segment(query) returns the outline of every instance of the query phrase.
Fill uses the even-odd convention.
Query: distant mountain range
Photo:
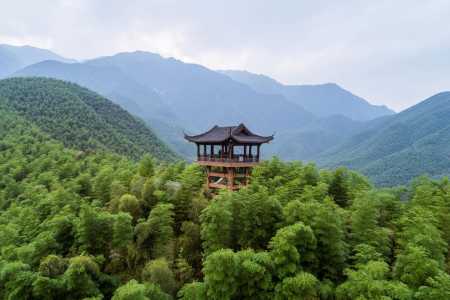
[[[287,157],[298,159],[308,159],[313,154],[326,150],[337,140],[342,139],[342,132],[337,132],[336,128],[346,127],[355,120],[336,116],[343,110],[335,111],[330,110],[325,116],[318,116],[305,109],[297,100],[288,99],[285,95],[269,93],[264,89],[257,90],[253,87],[232,78],[227,74],[211,70],[199,65],[185,63],[172,58],[164,58],[156,54],[138,51],[131,53],[122,53],[108,57],[103,57],[80,63],[70,63],[47,61],[28,66],[14,73],[14,76],[40,76],[56,78],[71,81],[87,87],[111,99],[129,111],[145,120],[157,133],[166,142],[179,153],[187,157],[193,156],[193,149],[182,138],[182,131],[193,132],[203,131],[215,125],[229,125],[243,122],[256,131],[266,134],[276,133],[289,144],[282,146],[274,145],[265,153],[269,155],[286,153],[285,149],[293,149]],[[356,101],[354,95],[337,87],[341,95],[341,107]],[[328,122],[326,118],[332,117],[335,121],[342,120],[343,124],[333,128],[320,126],[314,129],[314,124],[322,124]],[[363,100],[358,100],[365,105],[367,118],[375,107]],[[294,149],[293,145],[298,145],[300,140],[309,147]],[[279,88],[284,86],[275,81],[268,79],[277,84]],[[353,131],[346,131],[345,136],[349,135]],[[392,113],[389,109],[386,114]],[[373,113],[372,117],[379,116]]]
[[[328,117],[334,115],[342,115],[354,120],[365,121],[377,118],[382,116],[394,114],[394,112],[385,106],[376,106],[342,88],[335,84],[331,83],[315,85],[284,85],[269,77],[264,75],[259,75],[244,71],[229,70],[225,71],[218,71],[227,75],[234,80],[246,84],[258,92],[268,94],[275,94],[282,95],[288,100],[301,106],[318,117]]]
[[[333,83],[313,85],[284,85],[269,77],[244,71],[214,71],[197,64],[190,64],[171,58],[164,58],[157,54],[139,51],[114,55],[81,62],[66,59],[46,50],[38,49],[36,53],[46,52],[41,60],[33,56],[15,53],[13,48],[6,53],[0,51],[0,62],[10,60],[11,54],[31,63],[18,68],[18,64],[3,76],[35,76],[56,78],[77,83],[99,93],[145,121],[165,143],[177,152],[187,158],[193,158],[193,147],[183,140],[183,132],[196,133],[208,129],[214,125],[231,125],[243,122],[256,132],[263,134],[276,133],[275,141],[263,149],[266,156],[277,155],[285,159],[313,160],[324,166],[345,165],[362,171],[381,185],[404,183],[411,178],[424,172],[438,176],[446,173],[446,166],[437,166],[435,161],[442,160],[443,152],[427,142],[426,136],[438,136],[440,149],[447,149],[449,143],[444,141],[445,131],[438,134],[430,127],[425,127],[424,118],[436,119],[435,112],[424,111],[422,116],[414,114],[404,120],[404,114],[410,115],[414,108],[398,114],[384,106],[376,106]],[[420,158],[427,167],[412,163],[413,157]],[[444,100],[434,100],[440,103],[446,105]],[[418,138],[416,130],[424,134]],[[446,96],[438,95],[439,99]]]

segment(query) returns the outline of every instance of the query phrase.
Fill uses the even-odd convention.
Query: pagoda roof
[[[253,133],[242,123],[237,126],[227,126],[221,127],[216,125],[209,130],[204,133],[198,135],[194,135],[190,136],[185,134],[185,139],[191,142],[202,144],[220,144],[232,141],[237,144],[258,144],[267,143],[273,140],[274,136],[261,136]]]

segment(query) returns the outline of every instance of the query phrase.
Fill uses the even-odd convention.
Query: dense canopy
[[[205,178],[202,168],[195,164],[169,162],[153,158],[160,153],[153,149],[138,157],[119,154],[115,150],[124,148],[103,149],[99,151],[86,151],[83,144],[74,143],[66,148],[67,141],[52,133],[53,127],[45,126],[49,112],[36,116],[38,109],[48,109],[45,102],[32,109],[26,104],[23,110],[13,109],[9,99],[0,101],[0,299],[70,299],[158,300],[307,299],[339,300],[362,299],[433,300],[450,298],[450,182],[447,178],[435,180],[420,176],[408,186],[385,189],[374,188],[365,177],[347,169],[319,170],[315,165],[298,162],[284,162],[276,158],[263,162],[253,170],[250,185],[235,192],[225,191],[214,194],[204,188]],[[64,83],[57,82],[49,86],[71,94]],[[72,131],[71,122],[68,116],[67,121],[59,123],[63,130]],[[32,89],[19,90],[20,98],[36,92]],[[40,99],[47,100],[48,91],[39,89]],[[86,125],[87,134],[99,134]]]
[[[78,85],[58,80],[43,78],[12,78],[0,81],[0,103],[6,108],[22,116],[52,137],[60,141],[66,146],[86,151],[109,151],[136,159],[149,152],[159,159],[168,160],[176,160],[176,155],[141,121],[117,105],[95,93]]]
[[[0,107],[0,299],[187,299],[449,299],[450,283],[448,245],[450,241],[450,182],[446,179],[436,181],[420,177],[411,186],[388,189],[376,189],[362,176],[345,169],[319,170],[313,165],[296,162],[285,163],[275,158],[254,169],[251,185],[237,192],[225,191],[214,196],[203,189],[204,174],[197,165],[162,163],[145,154],[138,163],[116,154],[100,153],[83,153],[65,148],[26,120]]]

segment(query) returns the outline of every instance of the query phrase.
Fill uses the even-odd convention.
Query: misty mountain
[[[450,174],[450,126],[449,122],[450,110],[450,92],[444,92],[431,97],[416,105],[395,115],[387,117],[381,122],[377,120],[366,125],[367,129],[354,135],[346,142],[322,154],[317,160],[323,165],[332,167],[342,165],[359,170],[373,179],[375,183],[382,185],[394,185],[400,183],[406,183],[411,179],[425,173],[432,176],[441,176]]]
[[[26,67],[12,75],[22,77],[37,76],[60,79],[76,83],[97,92],[118,104],[131,113],[143,119],[158,135],[163,140],[179,153],[185,156],[190,156],[193,150],[183,141],[183,128],[179,123],[175,115],[158,93],[153,90],[138,83],[122,72],[119,68],[108,66],[97,66],[84,63],[63,63],[55,61],[45,61]]]
[[[340,144],[348,138],[365,129],[367,125],[366,122],[356,121],[341,115],[331,116],[315,120],[301,128],[284,131],[277,133],[276,138],[276,142],[267,146],[265,151],[267,156],[276,155],[289,160],[312,160],[324,152],[338,144]]]
[[[364,99],[355,95],[333,83],[313,85],[284,85],[269,77],[264,75],[259,75],[244,71],[226,70],[228,71],[219,71],[235,80],[252,87],[255,91],[268,94],[275,94],[282,95],[292,102],[301,106],[318,117],[328,117],[334,115],[342,115],[354,120],[365,121],[377,118],[386,115],[390,115],[394,113],[393,111],[384,106],[373,105]]]
[[[269,95],[257,92],[248,86],[235,81],[226,76],[196,64],[188,64],[172,58],[164,58],[156,54],[144,52],[134,52],[132,53],[123,53],[108,57],[103,57],[90,61],[86,64],[98,66],[112,66],[116,67],[140,84],[153,89],[161,95],[186,128],[194,130],[206,130],[216,124],[221,125],[237,124],[243,122],[251,128],[255,128],[262,133],[270,133],[274,130],[283,130],[300,127],[305,125],[314,119],[313,115],[279,95]]]
[[[166,59],[156,54],[144,52],[135,52],[100,58],[81,63],[65,63],[50,61],[41,62],[27,67],[17,72],[12,76],[41,76],[61,79],[77,83],[93,90],[114,101],[130,112],[144,119],[157,133],[160,137],[177,151],[187,157],[192,156],[194,149],[183,140],[183,131],[195,133],[208,129],[214,125],[229,125],[244,122],[251,128],[264,134],[268,134],[301,128],[316,119],[313,115],[280,95],[269,95],[256,92],[251,88],[224,75],[195,64],[189,64],[170,58]]]
[[[282,85],[269,77],[249,74],[249,78],[259,78],[252,83],[241,83],[228,76],[195,64],[188,64],[172,58],[164,58],[156,54],[145,52],[134,52],[99,58],[80,63],[66,63],[54,61],[46,61],[31,65],[15,73],[14,76],[41,76],[61,79],[74,82],[93,90],[110,99],[132,113],[140,117],[167,143],[179,153],[187,157],[193,157],[193,148],[183,140],[183,131],[197,133],[208,129],[214,125],[228,125],[244,122],[252,129],[263,134],[271,134],[276,132],[276,141],[265,150],[266,156],[277,155],[286,159],[312,159],[343,141],[354,134],[366,128],[364,122],[352,119],[344,114],[339,115],[340,110],[329,111],[329,115],[318,117],[304,109],[301,105],[289,99],[286,95],[291,87]],[[363,101],[370,110],[371,105]]]
[[[47,60],[52,60],[66,62],[74,62],[74,60],[67,59],[56,54],[48,50],[29,46],[15,46],[0,44],[0,78],[2,78],[13,73],[26,66],[39,62]]]

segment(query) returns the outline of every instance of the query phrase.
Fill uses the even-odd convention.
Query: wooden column
[[[247,155],[247,145],[244,145],[244,157],[248,156]]]
[[[227,186],[229,190],[233,190],[234,182],[234,170],[235,172],[234,168],[227,168],[227,175],[228,173],[227,180]]]
[[[203,156],[206,156],[207,152],[206,148],[206,144],[204,144],[203,147]]]
[[[200,146],[201,145],[197,144],[197,156],[199,159],[200,155]]]
[[[209,166],[207,166],[207,185],[209,189],[211,181],[210,175],[211,169],[211,167]]]
[[[252,155],[252,145],[250,145],[249,148],[249,156],[251,159]]]
[[[210,157],[212,158],[214,155],[214,145],[210,145]]]
[[[257,145],[257,161],[259,161],[260,157],[260,145]]]
[[[248,185],[249,181],[249,176],[250,176],[249,172],[250,168],[245,168],[245,185]]]

